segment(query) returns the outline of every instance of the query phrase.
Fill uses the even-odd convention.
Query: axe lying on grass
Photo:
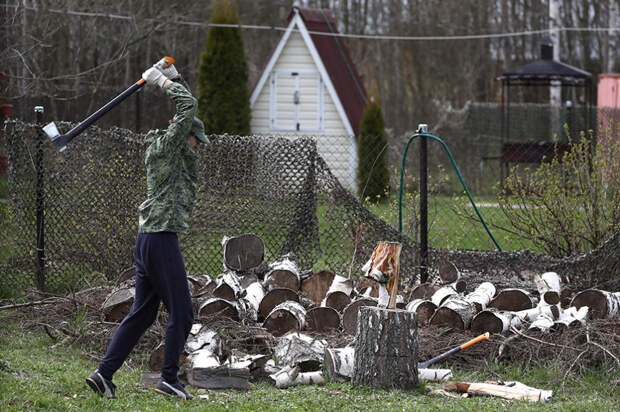
[[[61,136],[54,122],[52,122],[43,127],[44,131],[61,152],[65,150],[68,143],[106,113],[142,87],[147,82],[141,78],[139,80],[113,99],[87,118],[81,122],[68,132]],[[166,56],[156,65],[160,69],[164,69],[175,63],[175,60],[171,57]]]
[[[480,342],[484,340],[489,340],[490,333],[487,332],[465,343],[439,355],[427,361],[418,363],[418,368],[428,368],[429,366],[439,362],[452,355],[460,351]]]

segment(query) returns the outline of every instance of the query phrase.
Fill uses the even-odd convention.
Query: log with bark
[[[353,290],[353,281],[338,275],[335,275],[329,288],[325,295],[325,296],[321,303],[321,306],[325,306],[333,308],[341,313],[348,304],[350,304],[351,300],[350,296]]]
[[[424,381],[445,381],[453,377],[451,369],[442,369],[422,368],[418,368],[418,376],[419,380]]]
[[[219,298],[209,298],[201,305],[198,311],[198,317],[209,317],[214,316],[227,317],[235,321],[239,321],[241,316],[239,306],[236,301],[231,301]]]
[[[285,367],[270,376],[277,389],[284,389],[292,386],[301,385],[323,384],[324,380],[322,371],[302,372],[300,371],[299,367]]]
[[[341,325],[341,315],[334,309],[330,307],[316,307],[309,309],[306,313],[306,330],[320,333],[331,332],[339,330]]]
[[[440,288],[432,295],[431,300],[438,308],[442,303],[450,297],[454,295],[459,295],[455,288],[451,285],[447,285]]]
[[[386,309],[375,307],[363,307],[358,318],[358,331],[355,342],[355,362],[353,379],[356,384],[367,386],[375,386],[389,388],[397,388],[406,390],[415,388],[418,384],[418,346],[417,317],[415,313],[396,309]]]
[[[332,382],[345,382],[350,380],[353,375],[355,356],[355,348],[352,346],[348,346],[343,348],[325,348],[323,368],[325,377]]]
[[[129,313],[135,297],[135,287],[125,287],[116,290],[109,295],[107,297],[103,303],[102,308],[106,321],[111,322],[120,322]]]
[[[552,328],[554,324],[554,317],[546,313],[540,313],[533,322],[529,325],[528,330],[531,330],[545,332]]]
[[[461,275],[459,271],[454,264],[446,260],[442,260],[438,266],[438,274],[440,279],[443,284],[447,284],[456,282],[460,279]]]
[[[216,279],[216,285],[212,293],[213,297],[224,299],[230,301],[232,301],[244,296],[245,292],[240,283],[239,278],[235,273],[230,271],[222,274]]]
[[[406,309],[408,311],[417,313],[418,321],[419,325],[425,325],[430,319],[436,310],[437,306],[429,300],[419,299],[414,299],[407,304]]]
[[[295,332],[290,332],[279,338],[277,344],[274,349],[273,356],[278,366],[284,366],[299,367],[301,372],[314,371],[321,369],[323,361],[325,348],[327,344],[326,340],[316,338],[303,333]]]
[[[552,391],[542,390],[527,386],[518,382],[503,382],[503,384],[491,383],[474,383],[449,381],[444,383],[444,390],[475,395],[483,395],[500,397],[505,399],[514,400],[525,400],[537,402],[547,402],[551,400],[552,396]]]
[[[306,311],[302,305],[294,301],[285,301],[274,308],[265,319],[263,326],[264,328],[275,336],[281,336],[290,331],[299,331],[304,329],[305,323]]]
[[[445,300],[443,304],[439,306],[431,318],[428,324],[439,327],[440,326],[452,328],[454,330],[463,330],[468,329],[473,318],[476,312],[476,308],[474,304],[458,296],[451,296],[449,299]]]
[[[533,322],[540,314],[544,314],[554,319],[554,320],[559,318],[560,313],[559,309],[557,305],[545,305],[544,302],[541,306],[540,304],[533,308],[525,310],[514,312],[514,315],[519,318],[523,322]]]
[[[309,299],[319,305],[325,297],[332,284],[333,280],[336,275],[332,272],[327,270],[321,270],[314,273],[310,276],[302,281],[301,288],[302,293]]]
[[[501,290],[499,293],[488,305],[489,308],[495,308],[499,310],[510,311],[516,312],[533,308],[534,306],[531,296],[528,292],[522,289],[512,288]]]
[[[265,290],[260,282],[257,281],[247,286],[245,290],[245,295],[242,299],[247,303],[246,308],[247,306],[248,317],[257,322],[260,306],[260,304],[264,298],[265,294]]]
[[[244,272],[257,267],[263,263],[265,255],[265,246],[263,240],[259,237],[253,234],[244,234],[236,237],[224,237],[221,242],[223,250],[224,267],[230,270],[238,272]]]
[[[599,319],[612,318],[620,315],[620,292],[611,292],[595,289],[590,289],[578,293],[571,301],[570,305],[579,308],[586,306],[589,307],[589,316],[593,319]]]
[[[470,327],[472,331],[480,333],[487,332],[498,334],[504,334],[508,332],[512,326],[517,327],[521,327],[521,320],[511,312],[503,311],[494,310],[484,310],[476,314],[472,320]]]
[[[576,328],[584,326],[588,317],[589,308],[587,306],[583,306],[579,309],[573,306],[561,312],[559,318],[555,320],[553,325],[551,328],[552,331],[563,331],[569,328]]]
[[[192,353],[198,350],[203,349],[209,350],[210,352],[219,357],[222,356],[222,339],[216,331],[209,329],[210,328],[204,324],[197,333],[189,335],[185,345],[185,351],[188,353]]]
[[[431,299],[433,295],[437,290],[441,288],[441,286],[436,284],[428,283],[422,283],[414,288],[409,296],[409,300],[412,301],[416,299],[429,300]]]
[[[188,383],[195,387],[207,389],[221,389],[230,388],[247,390],[249,387],[250,372],[248,367],[242,365],[238,366],[229,364],[221,365],[217,356],[212,353],[207,349],[202,349],[192,353],[188,358],[189,366],[186,376]]]
[[[358,316],[360,308],[367,306],[377,306],[377,300],[370,298],[363,298],[354,301],[346,307],[343,313],[342,320],[343,328],[346,333],[350,335],[355,335],[357,330],[357,326]]]
[[[299,296],[297,292],[291,289],[287,288],[275,288],[266,293],[260,303],[259,308],[259,316],[264,319],[268,316],[275,307],[282,303],[286,301],[292,301],[299,302]]]
[[[298,292],[301,284],[301,273],[296,263],[289,256],[285,256],[270,265],[270,269],[265,276],[264,285],[267,290],[270,290],[276,288],[288,288]]]
[[[560,303],[561,289],[561,280],[559,275],[555,272],[546,272],[541,275],[537,275],[534,279],[541,301],[543,301],[549,305],[555,305]]]
[[[493,298],[496,292],[496,288],[492,283],[488,282],[483,282],[470,294],[466,295],[465,299],[470,302],[474,304],[477,312],[485,310],[488,305]]]
[[[378,305],[392,309],[396,307],[398,290],[398,283],[400,264],[400,255],[402,248],[402,243],[394,242],[381,241],[375,248],[371,257],[362,268],[365,276],[375,280],[380,284],[379,288]],[[386,285],[384,289],[381,285]]]

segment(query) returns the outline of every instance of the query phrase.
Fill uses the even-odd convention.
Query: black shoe
[[[170,384],[162,380],[161,379],[159,383],[155,390],[157,392],[169,396],[173,396],[188,400],[195,398],[191,394],[186,391],[183,385],[179,381],[175,384]]]
[[[97,370],[91,374],[90,377],[86,378],[86,383],[90,386],[93,391],[103,397],[116,399],[117,397],[115,394],[116,385],[112,381],[104,378]]]

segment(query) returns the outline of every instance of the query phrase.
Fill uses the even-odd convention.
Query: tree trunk
[[[263,240],[258,236],[251,234],[245,234],[240,236],[230,238],[224,237],[222,241],[224,265],[227,269],[239,272],[243,272],[257,267],[263,263],[265,255],[265,248]]]
[[[464,299],[472,303],[476,306],[476,311],[479,312],[486,309],[487,305],[488,305],[495,294],[496,290],[495,286],[489,282],[483,282],[471,293],[466,296]]]
[[[352,346],[348,346],[343,348],[326,348],[324,355],[324,369],[325,377],[334,382],[349,382],[353,374],[355,359],[355,348]]]
[[[259,308],[259,314],[262,319],[266,318],[273,309],[280,304],[286,301],[292,301],[299,302],[299,296],[297,292],[293,290],[286,288],[275,288],[266,293],[260,303]]]
[[[288,288],[297,291],[300,289],[301,279],[299,268],[295,262],[286,257],[278,261],[277,261],[270,265],[271,269],[265,276],[265,288],[269,290],[276,288]]]
[[[407,390],[415,388],[418,384],[417,356],[418,348],[417,317],[414,313],[395,309],[385,309],[374,307],[363,307],[360,312],[358,331],[355,344],[355,362],[353,379],[357,384],[367,386],[374,386]]]
[[[535,277],[535,282],[540,296],[540,300],[544,302],[549,305],[554,305],[560,303],[561,286],[561,282],[560,277],[557,273],[553,272],[547,272]]]
[[[437,307],[434,303],[428,300],[420,299],[415,299],[408,303],[405,310],[417,313],[418,321],[419,325],[425,325],[430,319],[435,312]]]
[[[455,330],[464,330],[469,328],[472,319],[476,312],[476,308],[475,305],[460,297],[452,297],[443,302],[442,306],[438,307],[434,314],[431,318],[429,324],[435,326],[444,326],[449,327]]]
[[[575,306],[576,308],[580,308],[584,306],[588,306],[591,319],[597,319],[612,318],[620,315],[620,292],[614,292],[616,293],[595,289],[591,289],[578,293],[572,300],[570,306]]]
[[[281,336],[287,332],[294,330],[299,331],[304,329],[305,325],[306,310],[298,302],[290,301],[286,301],[275,307],[266,318],[263,324],[264,328],[275,336]]]
[[[357,330],[358,315],[361,307],[368,306],[377,306],[377,300],[369,298],[363,298],[354,301],[344,309],[342,318],[343,328],[345,332],[350,335],[355,335]]]
[[[512,311],[520,311],[530,309],[534,307],[534,305],[530,295],[527,291],[521,289],[509,288],[501,291],[488,305],[489,308],[495,308],[499,310]]]
[[[337,331],[341,325],[341,316],[336,310],[330,307],[316,307],[306,311],[306,330],[317,332],[328,332]]]

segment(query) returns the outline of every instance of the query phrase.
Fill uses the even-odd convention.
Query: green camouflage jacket
[[[163,89],[176,105],[176,113],[170,126],[165,130],[153,130],[146,135],[145,140],[150,144],[145,153],[145,161],[147,180],[147,198],[139,207],[139,232],[145,233],[162,232],[182,232],[188,229],[188,221],[192,210],[199,177],[199,154],[191,149],[187,143],[188,138],[197,106],[197,101],[192,95],[185,82],[181,81],[170,84]]]

